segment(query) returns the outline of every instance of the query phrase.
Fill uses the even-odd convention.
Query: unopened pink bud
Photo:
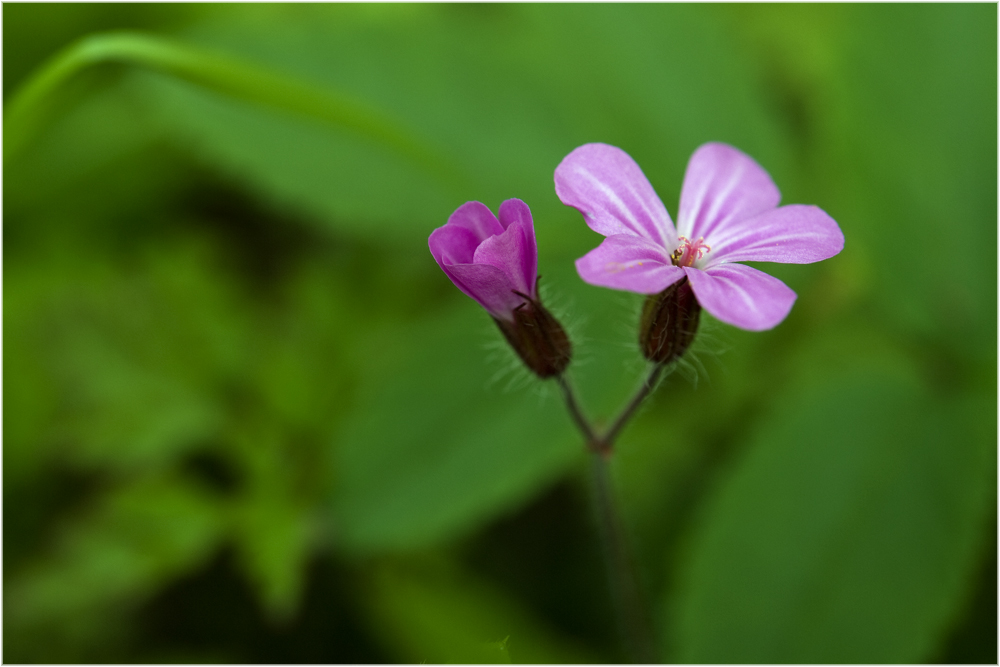
[[[537,286],[537,250],[532,217],[528,206],[521,200],[511,199],[501,203],[498,218],[481,202],[468,202],[457,209],[450,217],[446,225],[435,230],[429,238],[429,249],[441,268],[457,287],[484,307],[494,319],[508,341],[527,366],[542,379],[561,374],[571,359],[571,344],[562,326],[541,304]]]

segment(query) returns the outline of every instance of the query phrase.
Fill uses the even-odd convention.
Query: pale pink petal
[[[511,291],[516,288],[504,271],[494,266],[486,264],[457,264],[442,268],[457,287],[480,304],[495,317],[512,321],[514,309],[524,302],[523,298],[519,297]]]
[[[750,157],[733,147],[719,143],[708,143],[698,148],[689,161],[683,184],[678,214],[678,234],[692,241],[702,238],[711,246],[717,233],[727,233],[728,227],[777,207],[780,200],[780,193],[767,172]]]
[[[722,262],[747,261],[762,261],[803,264],[821,261],[837,254],[844,248],[844,237],[836,222],[819,207],[807,205],[789,205],[772,210],[737,224],[731,225],[713,235],[711,249],[706,264],[706,268]]]
[[[644,238],[671,250],[677,245],[676,232],[666,208],[635,161],[621,149],[605,144],[593,143],[578,147],[562,160],[555,172],[555,186],[557,194],[563,203],[579,210],[590,228],[605,236],[628,234]]]
[[[710,268],[704,271],[691,267],[684,268],[696,297],[703,308],[720,321],[748,330],[757,331],[773,328],[787,316],[796,298],[795,293],[778,279],[746,265],[725,263]]]
[[[663,248],[651,241],[627,234],[609,236],[599,246],[576,262],[578,273],[585,282],[595,285],[646,294],[658,293],[684,276],[681,268],[672,265]]]
[[[501,204],[499,210],[499,222],[504,229],[508,229],[511,225],[516,224],[521,226],[524,237],[524,251],[521,255],[518,267],[522,284],[528,285],[529,289],[522,291],[536,298],[535,289],[537,274],[537,247],[532,217],[528,205],[521,200],[517,199],[508,199]]]

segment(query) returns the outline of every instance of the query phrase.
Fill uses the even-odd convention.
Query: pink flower
[[[600,245],[575,263],[582,279],[591,284],[646,294],[657,294],[686,276],[700,305],[719,320],[747,330],[767,330],[784,320],[797,296],[782,281],[736,261],[811,263],[837,255],[844,247],[844,237],[835,221],[817,206],[793,205],[778,207],[781,195],[766,171],[747,155],[728,145],[710,142],[698,148],[689,161],[682,189],[676,230],[667,210],[634,160],[620,148],[598,143],[578,147],[563,160],[555,171],[555,189],[562,202],[579,210],[590,228],[607,237]]]
[[[512,322],[514,318],[514,310],[531,300],[536,299],[537,261],[537,249],[532,218],[528,206],[520,199],[510,199],[503,202],[499,209],[499,220],[483,203],[472,201],[460,206],[449,218],[446,225],[437,229],[430,235],[428,243],[433,256],[443,271],[460,290],[483,306],[495,318]]]
[[[428,240],[431,253],[441,268],[458,288],[485,308],[493,317],[504,336],[527,366],[542,379],[561,375],[571,359],[572,346],[562,326],[541,304],[537,291],[537,249],[532,218],[528,206],[520,199],[510,199],[500,204],[499,219],[481,202],[468,202],[457,209],[449,218],[446,225],[433,231]]]

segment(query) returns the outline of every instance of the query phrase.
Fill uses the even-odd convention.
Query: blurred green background
[[[608,420],[637,385],[643,368],[634,339],[640,297],[586,286],[572,264],[600,240],[553,192],[552,171],[567,152],[587,141],[614,143],[634,156],[674,215],[689,154],[705,141],[726,141],[749,153],[771,173],[787,203],[816,203],[837,219],[848,241],[840,256],[813,266],[762,265],[800,295],[787,321],[768,333],[747,333],[705,318],[689,363],[672,375],[621,438],[613,472],[666,662],[997,662],[996,498],[997,378],[997,5],[251,5],[4,4],[4,111],[47,59],[79,38],[117,29],[137,30],[229,59],[272,82],[252,95],[123,60],[82,67],[33,104],[25,122],[5,130],[4,198],[4,661],[9,662],[612,662],[622,661],[589,497],[586,456],[552,386],[525,377],[485,313],[449,283],[427,251],[426,238],[462,202],[522,198],[533,210],[546,300],[569,327],[577,348],[571,372],[588,414]],[[330,104],[368,109],[352,124],[286,104],[283,82]]]

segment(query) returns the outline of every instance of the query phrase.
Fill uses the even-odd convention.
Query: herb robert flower
[[[674,291],[679,294],[690,288],[698,304],[721,321],[749,330],[770,330],[787,316],[797,295],[778,279],[736,261],[811,263],[837,255],[844,246],[844,237],[835,221],[817,206],[791,205],[779,207],[780,193],[767,172],[745,153],[722,143],[708,143],[696,149],[688,164],[681,194],[677,229],[663,204],[634,160],[620,148],[594,142],[577,148],[562,161],[555,171],[555,189],[562,202],[579,210],[592,230],[607,237],[600,245],[575,263],[582,279],[591,284],[656,296],[683,280]]]
[[[482,203],[473,201],[462,205],[450,216],[446,224],[432,232],[428,242],[431,253],[443,271],[460,290],[480,304],[492,316],[505,337],[527,366],[542,379],[561,374],[571,359],[571,345],[562,325],[542,306],[537,289],[537,248],[531,214],[527,205],[519,199],[508,199],[499,207],[499,219]]]

